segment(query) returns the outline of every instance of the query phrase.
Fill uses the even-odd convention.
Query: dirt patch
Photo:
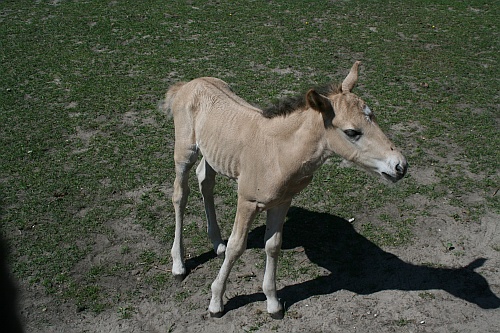
[[[415,207],[429,212],[418,220],[420,236],[408,247],[382,249],[357,232],[357,222],[352,223],[333,215],[292,207],[285,225],[282,261],[286,263],[287,256],[299,254],[302,267],[315,266],[317,276],[311,279],[310,274],[288,274],[278,280],[279,295],[287,309],[286,318],[280,321],[272,320],[265,311],[265,299],[261,289],[263,270],[263,244],[264,226],[258,226],[251,231],[247,250],[231,274],[226,295],[226,314],[220,320],[207,317],[207,308],[210,296],[209,286],[222,262],[209,251],[199,254],[187,261],[192,273],[180,284],[176,284],[170,279],[160,291],[143,283],[147,276],[161,271],[167,276],[170,263],[154,267],[154,273],[131,268],[127,275],[106,277],[98,283],[118,294],[137,293],[135,297],[126,299],[120,307],[108,309],[98,314],[87,311],[79,311],[76,305],[62,302],[56,297],[46,295],[42,288],[35,285],[22,284],[21,312],[28,332],[238,332],[246,331],[313,332],[398,332],[467,332],[472,331],[495,332],[500,325],[500,275],[498,215],[488,214],[477,221],[465,222],[456,221],[450,215],[459,209],[443,203],[436,206],[424,196],[416,195],[408,199]],[[109,222],[109,226],[116,236],[96,235],[95,249],[75,268],[75,272],[88,271],[89,267],[101,264],[136,262],[146,249],[167,255],[169,251],[148,232],[130,219]],[[361,216],[355,221],[367,221],[369,216]],[[127,256],[120,250],[127,245]],[[127,193],[135,198],[141,193]],[[281,264],[280,270],[291,269]]]

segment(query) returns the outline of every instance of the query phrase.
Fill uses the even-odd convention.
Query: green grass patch
[[[398,220],[391,219],[385,223],[378,225],[371,223],[363,224],[361,228],[361,234],[379,246],[397,246],[410,245],[414,236],[412,230],[414,219]]]

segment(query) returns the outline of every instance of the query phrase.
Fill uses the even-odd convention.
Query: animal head
[[[327,149],[339,155],[348,161],[352,162],[368,171],[379,175],[393,182],[400,180],[406,173],[408,165],[405,158],[383,132],[377,124],[373,112],[363,100],[352,92],[358,77],[358,68],[360,63],[358,60],[353,66],[339,89],[330,89],[324,93],[311,89],[306,94],[306,100],[307,106],[321,113],[323,117],[326,131],[325,140]]]

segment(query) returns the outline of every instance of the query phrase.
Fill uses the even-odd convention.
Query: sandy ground
[[[250,232],[248,249],[231,274],[226,294],[226,314],[220,319],[210,318],[207,314],[210,284],[221,262],[210,252],[199,254],[188,260],[191,272],[181,284],[172,282],[158,294],[146,287],[127,304],[132,310],[129,318],[124,318],[119,309],[108,309],[98,314],[88,311],[79,311],[75,306],[46,295],[43,288],[21,284],[20,311],[27,332],[372,332],[500,332],[500,256],[497,248],[500,243],[499,216],[490,212],[479,221],[459,222],[450,217],[457,208],[442,202],[428,215],[417,220],[418,235],[411,246],[381,249],[356,231],[356,223],[369,217],[359,214],[354,224],[330,214],[314,212],[292,206],[285,225],[283,255],[293,250],[303,258],[297,262],[303,265],[314,264],[319,268],[313,277],[309,274],[280,279],[278,283],[279,294],[287,310],[284,320],[272,320],[265,311],[265,300],[260,286],[262,282],[262,241],[264,226],[258,226]],[[122,221],[115,226],[115,231],[136,235],[137,244],[130,244],[132,251],[147,246],[161,251],[163,247],[138,225],[128,221]],[[116,247],[103,234],[93,253],[80,264],[84,266],[103,258],[112,256]],[[106,282],[118,290],[137,284],[141,278],[131,271],[128,276],[110,277]],[[417,207],[428,204],[428,199],[417,195],[407,198]],[[449,239],[462,239],[456,248],[448,249],[444,246]],[[156,268],[167,271],[169,266]]]

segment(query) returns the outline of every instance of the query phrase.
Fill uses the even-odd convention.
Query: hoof
[[[280,320],[284,318],[284,310],[280,310],[280,311],[273,313],[271,313],[269,314],[272,319],[275,319]]]
[[[215,252],[218,258],[223,259],[225,258],[226,245],[222,244],[219,244],[215,250]]]
[[[223,310],[222,312],[218,312],[214,313],[213,312],[209,312],[210,316],[210,317],[215,318],[221,318],[224,314]]]
[[[177,283],[180,283],[185,279],[186,275],[187,274],[180,274],[176,275],[173,275],[174,278]]]

